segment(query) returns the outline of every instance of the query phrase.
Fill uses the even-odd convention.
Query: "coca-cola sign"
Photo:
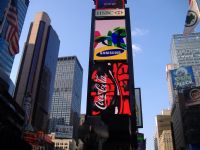
[[[99,63],[95,63],[95,64],[92,71],[91,80],[91,88],[90,93],[89,100],[91,103],[91,115],[101,115],[101,113],[122,114],[126,114],[131,115],[130,105],[129,84],[128,64],[123,62],[111,62],[105,63],[107,62],[103,62]]]

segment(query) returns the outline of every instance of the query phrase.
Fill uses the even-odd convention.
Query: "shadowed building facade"
[[[24,121],[24,113],[22,109],[13,99],[13,94],[15,86],[10,78],[10,74],[15,56],[19,51],[19,39],[24,21],[29,3],[29,0],[0,0],[0,136],[0,144],[2,148],[8,150],[13,149],[30,150],[31,148],[22,138],[22,132]]]
[[[167,76],[168,88],[172,110],[171,116],[172,118],[172,123],[174,140],[174,144],[176,149],[189,149],[189,145],[198,145],[200,148],[200,143],[195,139],[199,139],[200,135],[199,124],[197,120],[199,120],[199,105],[197,104],[187,105],[186,101],[189,100],[183,95],[186,95],[189,89],[200,86],[200,44],[199,46],[200,38],[200,33],[199,32],[195,33],[192,33],[185,37],[183,34],[175,34],[172,36],[170,53],[171,51],[171,64],[168,64],[166,68]],[[193,78],[193,84],[185,86],[187,82],[174,82],[174,79],[178,79],[178,71],[182,70],[186,71],[187,75]],[[178,83],[180,83],[184,86],[180,86],[177,88]],[[175,70],[177,73],[175,76]],[[185,79],[181,81],[186,81]]]

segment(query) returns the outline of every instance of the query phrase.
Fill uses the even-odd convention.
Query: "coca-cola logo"
[[[107,108],[106,99],[106,91],[107,93],[106,84],[106,75],[100,75],[100,77],[97,73],[96,75],[96,80],[95,78],[96,85],[95,83],[94,87],[97,91],[97,99],[94,103],[94,105],[98,108],[102,110],[105,110]]]
[[[98,97],[97,101],[94,102],[96,103],[94,103],[96,107],[97,107],[102,110],[105,110],[107,107],[105,99],[106,99],[106,94],[107,90],[106,89],[106,85],[104,84],[95,84],[95,88],[96,88],[98,92],[96,93],[98,93]]]
[[[200,89],[192,89],[190,92],[190,97],[192,101],[198,101],[196,100],[200,99]]]

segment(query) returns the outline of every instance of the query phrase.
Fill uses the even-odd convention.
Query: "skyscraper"
[[[53,87],[55,78],[56,66],[58,54],[59,49],[60,41],[57,34],[54,30],[50,24],[50,19],[48,15],[44,12],[39,12],[36,16],[34,22],[31,23],[23,55],[19,72],[17,82],[15,93],[15,99],[23,108],[25,112],[26,116],[26,126],[32,125],[33,129],[47,131],[48,121],[51,102],[53,91]]]
[[[1,0],[0,3],[0,53],[0,81],[1,87],[0,85],[1,89],[3,86],[8,90],[11,81],[9,77],[10,75],[14,59],[15,54],[19,51],[18,42],[21,32],[24,21],[26,14],[29,2],[29,0]]]
[[[76,56],[70,56],[68,57],[62,57],[58,58],[58,60],[56,72],[56,77],[54,85],[54,91],[51,108],[50,121],[49,128],[49,132],[55,132],[55,130],[56,126],[60,125],[69,126],[73,126],[73,137],[76,138],[78,133],[78,129],[80,117],[81,97],[82,91],[83,69]]]

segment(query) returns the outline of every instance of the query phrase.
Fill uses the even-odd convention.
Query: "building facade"
[[[199,117],[198,112],[200,106],[196,105],[192,106],[186,106],[185,100],[183,95],[185,95],[186,91],[184,90],[200,86],[200,43],[199,45],[200,39],[200,33],[192,33],[187,36],[183,36],[182,34],[176,34],[172,36],[171,47],[171,64],[167,65],[166,69],[167,75],[168,88],[170,99],[172,110],[171,117],[172,115],[172,122],[174,141],[176,149],[189,149],[189,144],[195,144],[199,145],[200,143],[195,140],[199,137],[200,130],[196,128],[197,124],[195,123],[198,117]],[[187,70],[188,77],[193,78],[193,84],[189,86],[184,86],[179,89],[176,88],[172,79],[176,78],[182,79],[177,76],[175,78],[172,73],[175,70],[181,70],[180,68],[184,68],[183,70]],[[181,78],[185,80],[179,81],[184,85],[187,78]],[[193,120],[188,122],[188,119]]]
[[[10,78],[10,75],[15,55],[19,52],[19,39],[24,21],[29,3],[29,0],[1,0],[0,3],[0,136],[0,145],[6,149],[19,149],[23,150],[27,149],[27,150],[31,149],[31,146],[25,142],[22,138],[22,133],[24,122],[25,117],[24,112],[20,106],[13,100],[13,94],[15,86]]]
[[[68,57],[62,57],[58,58],[58,60],[56,72],[56,76],[54,86],[54,90],[51,108],[50,121],[49,128],[49,132],[55,132],[56,125],[60,125],[73,126],[73,137],[76,138],[78,134],[78,129],[80,117],[81,100],[82,90],[83,70],[76,56],[70,56]]]
[[[177,34],[173,35],[171,43],[171,62],[172,64],[176,64],[179,66],[188,66],[199,65],[200,63],[200,43],[199,45],[200,39],[200,33],[193,33],[187,36],[188,37],[181,35],[183,34]]]
[[[14,59],[15,53],[16,55],[19,51],[18,42],[21,32],[24,21],[28,7],[29,3],[29,0],[1,0],[0,5],[0,50],[1,48],[0,55],[0,80],[2,80],[0,83],[5,82],[6,84],[6,81],[9,87],[10,78],[9,80],[9,78],[11,71]],[[11,29],[12,29],[16,32],[11,32],[10,28]],[[11,54],[11,51],[15,51],[16,52]],[[12,42],[15,41],[16,45]],[[10,34],[10,37],[7,35]],[[16,34],[16,36],[13,35]]]
[[[56,138],[55,133],[52,133],[48,135],[51,137],[52,142],[54,142],[54,150],[75,150],[77,149],[76,142],[75,140],[71,139],[60,139]]]
[[[172,131],[170,130],[164,130],[161,135],[160,138],[159,143],[160,149],[158,150],[174,150],[173,147],[172,135]]]
[[[50,108],[53,91],[53,87],[54,83],[56,67],[57,61],[60,41],[57,34],[54,30],[50,24],[50,19],[48,15],[44,12],[40,12],[36,14],[35,21],[31,23],[24,51],[18,76],[17,81],[15,92],[15,99],[18,104],[22,106],[25,112],[26,127],[32,126],[34,130],[38,130],[47,131],[48,121],[50,113]],[[28,130],[32,130],[30,127]]]
[[[157,115],[156,118],[156,137],[155,139],[157,140],[156,143],[158,147],[159,150],[174,150],[173,147],[172,133],[171,124],[171,114],[170,116],[171,111],[169,110],[163,110],[160,115]]]

